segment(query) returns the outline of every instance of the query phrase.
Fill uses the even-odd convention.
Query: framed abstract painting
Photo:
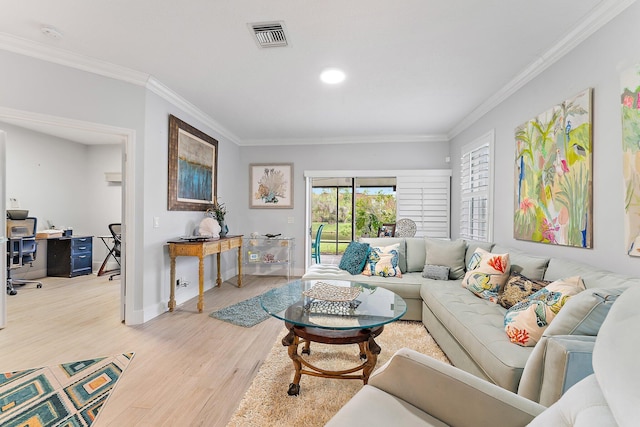
[[[624,191],[625,196],[624,203],[624,231],[625,249],[628,255],[640,258],[640,65],[635,66],[624,71],[621,77],[622,143]]]
[[[170,114],[169,121],[168,185],[168,210],[179,211],[205,211],[213,206],[217,193],[217,173],[218,141]]]
[[[277,164],[250,164],[250,180],[249,178],[250,189],[249,208],[293,208],[293,163],[283,163]]]
[[[593,225],[592,213],[592,89],[588,89],[542,113],[516,128],[515,187],[514,238],[550,244],[586,248],[592,248]]]

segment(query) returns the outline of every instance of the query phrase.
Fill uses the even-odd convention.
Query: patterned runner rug
[[[110,357],[104,357],[21,371],[0,374],[0,425],[4,427],[42,427],[49,426],[70,427],[91,426],[114,387],[133,357],[135,353],[126,353]]]
[[[278,288],[275,288],[260,295],[240,302],[211,313],[210,317],[225,321],[240,326],[247,327],[251,327],[271,317],[262,307],[260,300],[264,298],[268,299],[269,306],[273,307],[278,306],[283,310],[298,300],[302,291],[300,279]]]

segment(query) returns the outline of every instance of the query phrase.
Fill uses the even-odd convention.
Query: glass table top
[[[298,326],[340,330],[364,329],[377,327],[395,321],[404,315],[406,311],[406,303],[402,298],[393,292],[384,288],[357,282],[334,280],[298,280],[279,288],[272,289],[261,296],[260,301],[262,308],[272,316]]]

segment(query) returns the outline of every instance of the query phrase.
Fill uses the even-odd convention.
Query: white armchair
[[[460,370],[408,349],[401,349],[382,367],[372,375],[369,381],[328,423],[329,427],[362,425],[371,426],[479,426],[573,426],[580,427],[635,426],[640,418],[640,357],[640,309],[640,287],[632,287],[624,292],[613,305],[596,338],[593,356],[594,373],[573,386],[555,403],[548,408]]]

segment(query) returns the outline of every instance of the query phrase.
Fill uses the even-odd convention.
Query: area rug
[[[303,374],[300,384],[301,388],[299,396],[288,396],[287,389],[293,377],[294,369],[286,347],[282,346],[281,339],[287,332],[284,328],[229,423],[227,427],[254,427],[323,426],[363,385],[362,380],[339,380],[319,378]],[[413,349],[447,363],[447,358],[420,322],[399,321],[385,326],[383,333],[375,339],[382,349],[376,369],[383,365],[398,349],[405,347]],[[327,345],[311,343],[311,355],[307,358],[313,364],[333,370],[357,365],[359,361],[358,345]]]
[[[55,426],[70,427],[90,427],[135,353],[126,353],[110,357],[104,357],[67,363],[39,368],[0,374],[0,425],[4,427],[51,427]]]
[[[265,299],[269,306],[277,308],[276,312],[284,309],[295,302],[300,298],[302,290],[301,283],[297,280],[281,287],[275,288],[260,295],[240,302],[219,310],[212,312],[209,316],[240,326],[247,327],[251,327],[271,317],[262,307],[260,302],[261,298]]]

